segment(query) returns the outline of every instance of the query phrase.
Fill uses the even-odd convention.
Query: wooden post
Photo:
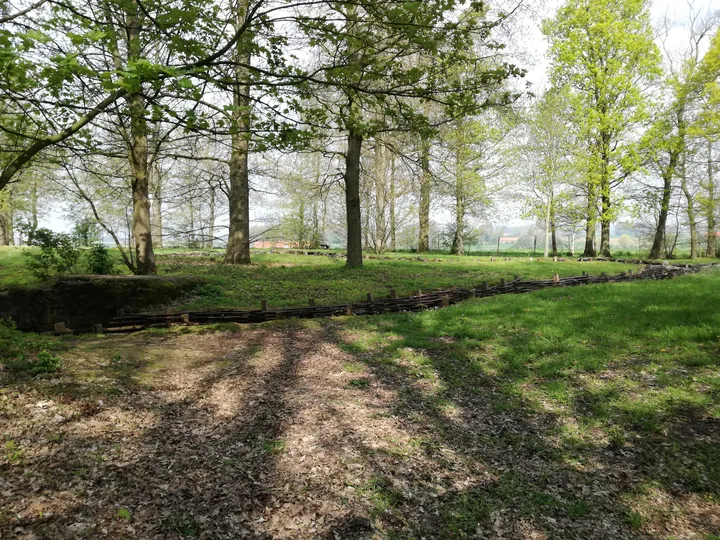
[[[627,273],[628,276],[633,276],[633,272],[632,270],[628,270]]]
[[[469,298],[476,298],[476,293],[475,289],[470,289],[469,294]]]
[[[484,281],[481,286],[482,291],[483,290],[487,290],[489,288],[489,284],[488,281]]]
[[[368,303],[372,303],[373,301],[373,294],[372,292],[368,292],[367,295],[367,301]]]
[[[390,298],[393,299],[397,299],[398,297],[397,290],[395,289],[390,289]]]
[[[449,307],[450,303],[450,297],[448,296],[443,296],[441,299],[441,305],[443,308],[448,307]]]
[[[102,324],[97,324],[93,325],[93,333],[98,334],[100,334],[104,333],[103,327]]]
[[[64,322],[54,323],[54,329],[55,333],[65,333],[66,331],[66,327]]]
[[[514,274],[514,280],[518,280],[519,279],[519,275],[518,274]]]
[[[421,288],[420,290],[419,288],[416,292],[416,296],[421,296],[422,294]]]
[[[505,287],[506,284],[505,279],[500,279],[500,287]]]
[[[348,317],[349,316],[353,314],[352,310],[352,306],[351,305],[347,305],[345,309],[345,313]]]
[[[316,305],[316,303],[314,298],[310,298],[309,301],[309,306],[311,307],[315,307]]]
[[[190,322],[190,315],[188,314],[181,314],[181,319],[184,324],[189,324]]]
[[[261,302],[261,310],[263,311],[267,311],[268,309],[268,304],[266,299],[262,299]]]
[[[559,283],[559,275],[558,273],[554,273],[553,276],[553,283],[555,284]]]
[[[125,311],[124,313],[124,309],[119,309],[117,310],[116,311],[116,316],[117,318],[121,318],[124,317]]]

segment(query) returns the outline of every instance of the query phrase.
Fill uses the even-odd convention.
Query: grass
[[[180,300],[172,308],[183,310],[226,309],[247,309],[258,308],[262,299],[266,299],[270,307],[286,307],[307,305],[312,298],[318,305],[338,304],[362,301],[371,293],[377,298],[387,297],[392,288],[401,296],[456,286],[463,287],[477,286],[484,281],[492,283],[518,275],[529,279],[548,278],[557,272],[562,276],[580,275],[584,271],[592,275],[619,273],[632,267],[616,263],[600,262],[582,263],[569,259],[564,262],[554,262],[550,259],[519,257],[491,262],[491,257],[469,257],[433,254],[421,255],[430,262],[400,260],[401,257],[417,257],[417,254],[399,253],[386,254],[391,260],[366,259],[362,269],[346,269],[344,259],[283,253],[254,252],[252,266],[227,265],[223,263],[221,250],[201,251],[202,256],[181,250],[162,250],[157,253],[158,273],[162,275],[194,275],[208,280],[192,297]],[[0,288],[38,285],[39,281],[31,276],[23,266],[22,250],[18,248],[0,248]],[[445,262],[434,262],[439,257]]]
[[[130,424],[126,431],[95,433],[86,441],[62,424],[49,424],[43,439],[70,453],[76,444],[125,446],[126,433],[142,433],[150,453],[138,458],[164,472],[171,461],[185,459],[188,449],[169,457],[156,449],[168,432],[180,433],[213,457],[186,464],[194,478],[214,478],[207,492],[254,467],[249,484],[281,500],[298,489],[308,498],[347,502],[355,513],[368,515],[381,538],[519,536],[531,529],[553,539],[620,536],[717,538],[720,502],[720,271],[708,271],[671,280],[542,290],[536,293],[471,300],[445,309],[409,314],[277,322],[253,327],[230,325],[187,330],[163,329],[125,337],[61,337],[49,344],[43,336],[25,335],[33,352],[46,348],[63,357],[61,372],[33,378],[0,371],[1,396],[27,396],[28,406],[0,399],[0,412],[12,425],[49,396],[63,407],[75,407],[78,421],[115,404]],[[189,300],[189,305],[245,305],[259,294],[277,304],[301,303],[313,286],[318,303],[348,300],[391,287],[403,294],[417,288],[437,288],[521,274],[530,277],[619,271],[620,266],[607,263],[498,262],[462,260],[444,263],[369,260],[363,270],[346,270],[341,260],[287,255],[258,255],[250,268],[227,267],[207,258],[161,258],[161,273],[205,272],[216,290]],[[9,484],[32,475],[31,465],[43,451],[18,428],[8,428],[0,476]],[[166,526],[175,531],[196,531],[205,523],[177,501],[168,502]],[[344,491],[306,481],[308,465],[301,465],[302,489],[288,470],[307,454],[324,482],[335,478]],[[90,476],[105,465],[79,461],[72,466]],[[152,523],[128,504],[134,522]],[[345,482],[346,459],[359,464]],[[277,355],[277,367],[261,364],[267,355]],[[138,417],[155,427],[140,428]],[[271,512],[285,512],[279,502]],[[169,408],[165,421],[158,415]]]
[[[592,469],[609,454],[633,456],[632,473],[646,476],[667,497],[666,492],[696,493],[715,501],[720,501],[720,454],[717,449],[720,414],[720,272],[712,271],[667,282],[645,282],[544,291],[534,294],[469,301],[448,309],[403,315],[349,319],[340,331],[346,351],[365,361],[378,378],[411,383],[421,377],[434,384],[434,392],[409,392],[399,407],[425,410],[421,418],[442,430],[441,412],[449,403],[485,403],[489,394],[493,400],[487,406],[497,413],[534,419],[538,426],[528,425],[526,433],[488,433],[475,438],[472,444],[504,448],[508,452],[530,452],[529,456],[543,455],[574,470]],[[542,495],[543,483],[523,478],[520,489],[496,489],[483,492],[484,510],[512,503],[532,514],[552,500]],[[652,526],[646,490],[627,498],[624,520],[635,528]],[[579,521],[594,511],[591,503],[581,498],[566,501],[558,513]],[[466,506],[463,498],[453,503],[447,533],[456,536],[458,523],[473,523],[478,510],[469,506],[464,520],[457,510]]]

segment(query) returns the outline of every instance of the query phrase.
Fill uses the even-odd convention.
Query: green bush
[[[87,269],[91,274],[106,275],[114,274],[114,264],[108,249],[101,244],[95,244],[85,253],[86,265]]]
[[[18,373],[25,373],[33,376],[43,373],[52,373],[58,371],[61,366],[61,358],[46,349],[52,347],[53,343],[38,342],[35,336],[24,334],[17,330],[11,321],[0,320],[0,362],[10,371]]]
[[[36,229],[30,245],[40,247],[40,252],[26,252],[26,256],[29,258],[27,266],[34,275],[42,279],[58,275],[66,274],[74,270],[80,257],[80,250],[69,235],[62,233],[56,233],[45,228]]]

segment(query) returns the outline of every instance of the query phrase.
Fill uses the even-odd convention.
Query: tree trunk
[[[133,202],[132,225],[135,253],[135,264],[138,274],[143,275],[156,274],[151,228],[148,174],[148,151],[146,123],[144,115],[146,104],[144,97],[140,94],[129,94],[128,99],[132,116],[131,125],[130,157],[132,176],[132,194]]]
[[[344,177],[345,183],[346,205],[347,235],[347,255],[346,266],[351,267],[362,267],[363,263],[362,254],[362,233],[361,228],[362,220],[360,202],[360,164],[361,152],[363,137],[351,129],[348,134],[345,173]]]
[[[391,160],[390,187],[389,200],[390,238],[390,251],[394,252],[397,248],[396,237],[396,195],[395,176],[396,172],[395,163],[395,155],[392,153]]]
[[[464,255],[464,244],[463,240],[464,234],[464,227],[465,205],[464,197],[461,193],[456,196],[455,213],[455,220],[456,220],[451,253],[457,255]]]
[[[680,108],[677,113],[678,125],[678,135],[670,149],[670,155],[667,167],[662,171],[663,185],[660,213],[652,247],[649,256],[652,260],[660,258],[665,242],[667,221],[672,193],[672,182],[675,175],[679,160],[684,150],[685,129],[683,117],[683,112]]]
[[[649,257],[651,259],[658,259],[661,257],[663,248],[665,242],[666,226],[669,210],[671,195],[672,181],[672,177],[669,173],[669,168],[663,173],[663,189],[661,201],[661,205],[655,234]]]
[[[31,209],[30,226],[28,232],[28,244],[34,239],[35,233],[38,227],[38,183],[36,178],[33,178],[32,182],[31,193]]]
[[[430,248],[429,244],[430,212],[431,181],[429,164],[430,156],[430,140],[424,137],[421,142],[421,165],[420,188],[419,215],[419,229],[418,252],[428,252]]]
[[[547,205],[545,215],[545,233],[544,256],[547,259],[549,255],[550,227],[550,223],[552,203],[552,191],[550,191],[549,199]]]
[[[601,224],[600,255],[606,257],[611,257],[610,246],[611,206],[610,155],[610,135],[606,133],[602,133],[601,137],[600,160],[601,169],[599,186],[600,190],[601,211],[600,220]]]
[[[236,46],[235,56],[238,64],[235,70],[235,84],[233,88],[233,108],[232,117],[233,127],[229,165],[230,192],[229,201],[229,228],[228,239],[224,261],[230,264],[250,264],[250,246],[249,187],[249,174],[248,163],[249,159],[250,113],[249,87],[246,83],[247,73],[243,65],[249,65],[251,61],[250,48],[244,39],[239,39]],[[250,0],[238,0],[236,18],[236,28],[240,28],[244,23]]]
[[[162,181],[160,174],[159,166],[156,161],[153,165],[154,173],[154,181],[150,183],[152,186],[153,198],[151,208],[151,224],[154,246],[158,248],[162,249],[163,245],[163,232],[162,209],[163,196]]]
[[[127,96],[131,119],[130,124],[130,160],[132,179],[132,197],[133,201],[132,224],[135,253],[135,266],[138,274],[143,275],[155,274],[156,270],[151,231],[148,168],[148,143],[147,122],[145,116],[147,105],[145,98],[142,93],[132,93]],[[127,17],[127,36],[128,60],[132,61],[142,59],[142,45],[140,41],[140,19],[137,3],[133,2]]]
[[[550,223],[551,231],[552,254],[553,258],[554,257],[558,256],[557,241],[556,228],[556,224],[555,220],[554,215]]]
[[[215,190],[212,186],[210,189],[209,218],[208,221],[208,232],[205,244],[206,249],[213,249],[214,245],[214,240],[216,204],[216,197]]]
[[[610,244],[610,233],[611,221],[610,217],[611,205],[609,191],[609,184],[603,188],[603,191],[601,197],[601,201],[602,205],[601,209],[602,213],[601,220],[601,231],[600,254],[605,257],[611,257]]]
[[[375,181],[374,185],[375,191],[375,250],[378,254],[386,251],[387,245],[386,198],[386,191],[387,177],[385,151],[378,138],[376,136],[375,167]]]
[[[596,227],[595,216],[596,211],[595,206],[595,191],[592,185],[589,188],[587,206],[585,244],[584,250],[582,256],[585,257],[596,257],[595,242],[595,231]]]
[[[5,188],[7,189],[0,191],[0,245],[7,246],[14,245],[13,209],[12,200],[12,189]]]
[[[707,185],[708,199],[706,214],[707,222],[707,237],[706,256],[711,258],[716,256],[717,237],[716,236],[716,208],[714,175],[712,157],[712,143],[708,139],[708,152],[707,171],[708,181]]]

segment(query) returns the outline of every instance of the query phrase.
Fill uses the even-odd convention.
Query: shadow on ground
[[[692,313],[660,293],[617,314],[617,304],[589,289],[572,293],[553,291],[533,299],[469,304],[441,312],[404,316],[268,325],[257,329],[203,334],[142,334],[79,344],[69,356],[66,374],[51,379],[5,380],[0,402],[6,443],[0,474],[0,537],[117,538],[564,538],[707,537],[720,534],[718,421],[708,412],[717,401],[717,386],[695,401],[679,390],[703,390],[677,381],[703,379],[717,353],[705,328],[718,323],[714,310]],[[636,344],[663,346],[684,331],[687,350],[674,351],[677,362]],[[554,310],[544,318],[533,309]],[[622,330],[609,331],[608,320]]]

